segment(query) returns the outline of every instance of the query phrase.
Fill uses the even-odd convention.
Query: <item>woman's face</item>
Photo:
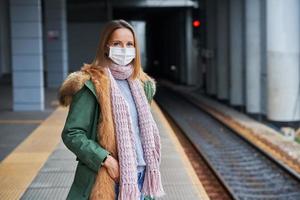
[[[112,33],[108,42],[108,46],[114,47],[118,47],[125,48],[125,47],[129,48],[133,48],[135,44],[134,43],[134,38],[132,33],[129,29],[125,28],[118,28]]]

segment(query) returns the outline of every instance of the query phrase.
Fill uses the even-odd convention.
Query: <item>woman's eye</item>
[[[133,43],[129,42],[128,44],[127,42],[127,47],[132,47],[133,45]]]
[[[120,43],[119,42],[115,42],[111,45],[116,46],[120,46]]]

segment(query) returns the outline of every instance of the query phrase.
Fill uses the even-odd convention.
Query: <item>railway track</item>
[[[194,105],[178,94],[164,87],[160,87],[156,95],[156,101],[160,106],[172,119],[176,124],[186,135],[197,150],[223,185],[231,195],[233,199],[248,200],[260,200],[264,199],[281,200],[300,200],[300,181],[299,179],[262,152],[211,116]]]
[[[207,164],[205,160],[198,151],[193,145],[187,137],[173,120],[167,113],[164,113],[164,115],[168,121],[172,128],[181,145],[191,164],[194,169],[197,176],[204,188],[210,200],[231,200],[233,199],[231,195],[229,194],[227,190],[220,181],[211,169],[209,165]]]

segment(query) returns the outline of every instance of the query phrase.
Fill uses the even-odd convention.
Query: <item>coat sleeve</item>
[[[87,132],[90,131],[94,120],[95,107],[98,106],[97,101],[90,90],[84,85],[73,97],[65,124],[61,136],[62,139],[67,148],[75,154],[79,159],[81,161],[94,171],[97,172],[102,165],[103,160],[109,153],[108,151],[101,147],[98,143],[86,136],[91,134]]]
[[[151,103],[153,99],[156,92],[156,84],[154,82],[150,81],[146,81],[144,84],[144,90],[149,103]]]

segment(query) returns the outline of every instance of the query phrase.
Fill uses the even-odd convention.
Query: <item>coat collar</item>
[[[72,100],[73,96],[78,91],[84,86],[86,86],[94,95],[97,99],[97,95],[95,87],[92,81],[91,80],[91,75],[82,70],[80,70],[69,74],[62,84],[59,90],[58,94],[58,98],[60,105],[65,106],[66,106],[70,105]],[[144,88],[146,88],[150,87],[151,91],[150,97],[147,95],[148,100],[150,101],[149,98],[152,98],[156,90],[156,84],[155,80],[148,75],[144,72],[140,79],[143,84]],[[84,65],[81,69],[90,67],[88,66],[90,65],[85,64]],[[147,87],[144,86],[146,85]]]
[[[91,79],[87,80],[84,84],[87,88],[91,90],[91,92],[95,95],[93,96],[97,97],[95,87],[91,80],[89,80]]]

